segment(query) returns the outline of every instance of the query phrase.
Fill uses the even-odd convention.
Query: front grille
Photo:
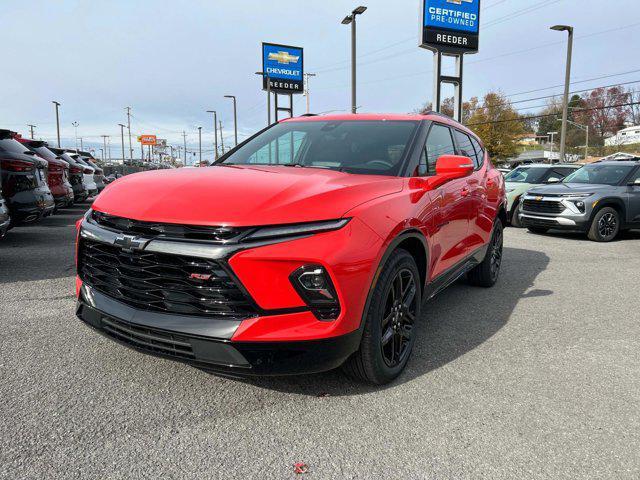
[[[559,224],[556,221],[552,220],[536,218],[526,217],[522,217],[522,222],[524,226],[529,227],[549,228],[553,228],[558,227]]]
[[[536,200],[526,199],[523,203],[523,210],[529,212],[547,214],[560,214],[565,210],[565,206],[559,202],[551,201]]]
[[[236,320],[257,316],[256,308],[225,268],[218,262],[213,260],[141,251],[128,251],[113,245],[109,245],[82,239],[80,243],[78,259],[80,276],[83,281],[100,292],[137,309],[183,315],[194,315]]]
[[[106,214],[93,210],[91,218],[95,223],[105,228],[131,235],[140,235],[156,237],[170,237],[174,239],[207,240],[217,242],[227,242],[239,240],[244,234],[249,232],[249,229],[244,228],[197,226],[140,221]]]
[[[102,317],[101,320],[103,332],[115,339],[137,348],[150,352],[165,355],[184,360],[195,360],[195,356],[188,338],[183,336],[156,329],[135,325],[110,317]]]

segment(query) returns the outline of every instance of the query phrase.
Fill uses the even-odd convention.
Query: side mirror
[[[561,182],[561,180],[557,178],[551,178],[545,183],[552,184],[556,184]]]
[[[436,164],[436,176],[446,176],[447,180],[451,180],[465,177],[471,174],[475,168],[472,159],[465,156],[449,155],[443,155],[438,158]]]
[[[633,186],[640,187],[640,178],[639,178],[634,181],[629,183],[630,186]]]

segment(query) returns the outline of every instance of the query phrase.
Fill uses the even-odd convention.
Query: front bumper
[[[562,197],[546,197],[533,194],[523,195],[518,214],[521,222],[524,227],[537,228],[543,228],[572,231],[586,231],[589,227],[590,212],[588,206],[585,207],[585,212],[581,212],[571,204],[569,199]],[[531,207],[531,202],[537,202],[538,205],[544,205],[544,207]]]
[[[119,343],[144,353],[177,361],[215,372],[241,376],[289,375],[315,373],[337,368],[358,348],[360,336],[358,331],[337,337],[311,341],[246,342],[230,340],[240,323],[228,320],[213,320],[199,317],[181,316],[154,313],[137,310],[114,300],[83,284],[80,290],[76,311],[78,318],[102,334]]]

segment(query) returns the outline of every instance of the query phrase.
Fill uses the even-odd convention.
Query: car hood
[[[539,186],[534,187],[529,190],[529,194],[547,194],[558,195],[570,193],[595,193],[600,191],[609,190],[614,187],[609,185],[591,184],[576,184],[560,183],[551,185]]]
[[[404,183],[402,178],[394,177],[350,174],[329,170],[308,168],[256,166],[216,166],[205,168],[187,168],[146,172],[125,176],[109,184],[93,204],[93,209],[112,215],[139,220],[166,223],[219,226],[257,226],[327,220],[339,218],[358,205],[379,197],[401,191]]]

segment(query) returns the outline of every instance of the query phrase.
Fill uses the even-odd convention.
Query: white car
[[[94,178],[95,168],[90,165],[83,160],[78,154],[73,154],[68,152],[71,157],[77,162],[82,165],[84,169],[83,174],[83,181],[89,193],[89,197],[95,196],[98,192],[98,188]]]

